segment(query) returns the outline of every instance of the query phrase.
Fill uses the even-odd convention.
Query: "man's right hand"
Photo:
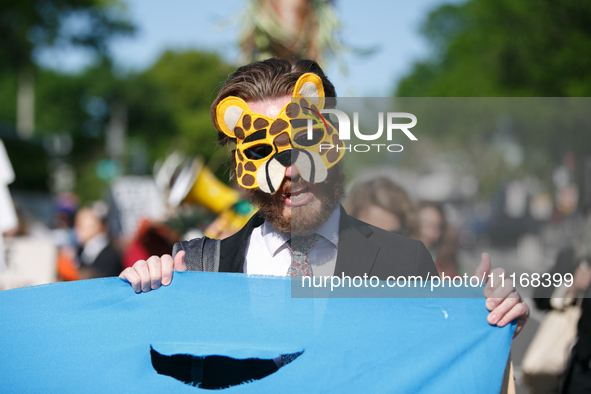
[[[162,285],[167,286],[172,282],[173,270],[180,271],[187,271],[187,267],[184,261],[185,251],[179,251],[176,255],[174,259],[169,255],[164,255],[160,257],[156,256],[152,256],[147,260],[139,260],[131,267],[127,268],[121,273],[119,277],[129,282],[136,293],[145,292],[159,288]]]

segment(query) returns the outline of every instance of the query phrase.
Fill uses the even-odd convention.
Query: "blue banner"
[[[229,388],[230,392],[390,392],[413,393],[499,393],[515,324],[500,328],[488,325],[484,298],[292,298],[290,278],[276,277],[250,277],[240,274],[176,272],[171,286],[137,295],[128,283],[118,278],[109,278],[47,285],[0,292],[0,371],[1,391],[8,393],[97,393],[195,392],[200,390],[168,376],[157,374],[151,364],[150,348],[164,355],[187,354],[196,356],[221,355],[236,358],[274,358],[280,355],[304,351],[299,358],[265,378]]]

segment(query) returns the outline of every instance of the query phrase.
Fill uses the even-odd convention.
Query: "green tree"
[[[36,51],[47,48],[69,45],[80,46],[93,49],[102,54],[106,53],[108,41],[118,34],[128,34],[134,31],[132,24],[122,16],[123,3],[118,0],[34,0],[30,1],[14,0],[1,0],[0,5],[0,61],[14,70],[20,71],[33,65]]]
[[[115,36],[133,33],[133,27],[125,18],[123,3],[119,0],[36,0],[32,1],[0,0],[0,88],[4,94],[0,98],[0,124],[3,132],[14,133],[17,108],[16,97],[21,85],[23,72],[35,76],[27,82],[34,85],[35,133],[28,143],[41,147],[44,138],[53,134],[66,134],[73,140],[73,149],[65,160],[75,167],[77,175],[76,190],[84,201],[99,198],[106,184],[97,178],[94,168],[97,161],[108,157],[105,147],[105,139],[113,105],[121,104],[127,109],[129,146],[146,146],[148,153],[148,166],[174,149],[179,149],[188,155],[201,155],[208,159],[213,155],[217,134],[210,123],[209,108],[217,90],[233,69],[214,54],[195,51],[166,51],[155,64],[144,71],[124,74],[115,69],[109,57],[108,44]],[[40,50],[81,45],[97,54],[95,63],[78,73],[65,73],[40,67],[35,63]],[[127,157],[123,157],[124,170],[128,168]]]
[[[415,97],[439,97],[454,96],[458,97],[525,96],[591,96],[591,57],[587,55],[591,50],[591,3],[574,0],[553,1],[549,0],[471,0],[459,5],[444,5],[432,11],[420,30],[432,45],[433,54],[429,59],[416,63],[409,75],[400,81],[395,92],[396,96]]]
[[[217,54],[195,51],[165,51],[153,66],[141,74],[131,77],[124,97],[129,105],[130,135],[144,138],[150,142],[152,158],[160,157],[172,149],[179,149],[188,154],[197,154],[209,159],[212,155],[218,135],[210,121],[210,106],[221,86],[232,70],[231,66],[226,65]]]
[[[84,201],[100,198],[107,183],[98,179],[93,169],[97,161],[108,157],[105,147],[106,131],[109,125],[111,105],[115,102],[125,103],[128,113],[128,137],[130,145],[135,143],[146,146],[148,155],[148,165],[176,149],[188,155],[203,155],[208,161],[216,151],[221,159],[226,157],[222,149],[215,151],[217,134],[210,121],[209,108],[218,90],[232,69],[215,54],[195,51],[167,51],[147,70],[135,73],[123,74],[116,72],[108,57],[78,73],[69,74],[47,69],[37,69],[35,81],[36,135],[33,142],[40,145],[42,139],[53,134],[65,134],[70,136],[73,142],[73,148],[66,160],[76,168],[77,179],[76,191]],[[0,119],[10,129],[15,120],[16,79],[12,73],[0,73],[0,85],[7,94],[0,97],[0,113]],[[128,157],[124,157],[123,169],[129,169]]]

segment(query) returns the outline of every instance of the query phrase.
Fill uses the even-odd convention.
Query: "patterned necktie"
[[[321,239],[320,235],[315,233],[307,235],[292,237],[287,243],[292,252],[292,261],[287,273],[288,276],[312,276],[312,267],[308,260],[308,254],[317,242]]]
[[[308,254],[321,237],[319,234],[312,234],[301,236],[295,236],[286,242],[292,253],[292,261],[287,273],[288,276],[312,276],[312,269],[308,259]],[[296,353],[281,355],[281,363],[280,367],[287,365],[293,361],[303,353],[301,351]]]

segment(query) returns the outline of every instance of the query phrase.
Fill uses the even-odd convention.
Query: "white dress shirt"
[[[286,243],[290,238],[290,234],[277,233],[272,227],[265,222],[260,226],[254,229],[248,240],[245,254],[244,273],[249,274],[264,275],[285,276],[291,264],[291,252]],[[314,276],[332,276],[335,270],[338,247],[340,215],[340,206],[337,205],[328,220],[315,232],[323,237],[314,245],[308,256]]]

